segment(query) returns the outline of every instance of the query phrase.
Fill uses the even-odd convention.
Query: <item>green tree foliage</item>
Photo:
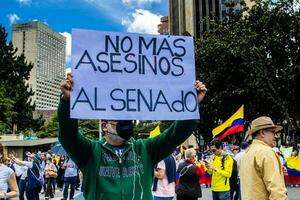
[[[59,127],[58,118],[57,113],[54,113],[52,117],[47,121],[46,121],[37,133],[37,137],[41,138],[52,137],[58,137]],[[97,140],[99,137],[99,120],[79,120],[78,123],[79,129],[87,138]]]
[[[37,137],[41,138],[52,137],[58,137],[58,132],[59,128],[58,123],[58,118],[57,113],[54,113],[50,119],[51,120],[46,121],[37,133]]]
[[[266,115],[270,116],[277,122],[281,122],[286,118],[294,129],[299,129],[300,110],[299,101],[300,49],[300,20],[299,9],[293,0],[280,0],[272,3],[268,1],[260,1],[258,0],[253,8],[244,16],[235,16],[224,22],[217,22],[212,25],[211,30],[205,33],[202,39],[197,40],[196,61],[198,68],[197,77],[205,82],[208,88],[207,96],[202,105],[202,124],[200,129],[205,135],[207,140],[210,139],[212,129],[217,126],[221,119],[223,122],[228,118],[243,104],[245,105],[245,118],[248,122],[257,116]]]
[[[31,102],[30,98],[34,93],[26,82],[29,78],[31,69],[32,69],[34,65],[26,63],[24,55],[17,56],[17,49],[14,49],[12,42],[7,43],[7,34],[4,28],[1,24],[0,26],[0,79],[1,87],[6,89],[5,90],[1,90],[2,94],[1,95],[5,97],[4,101],[6,102],[6,117],[1,116],[0,121],[8,125],[12,129],[13,124],[17,124],[18,131],[23,131],[30,128],[34,126],[40,125],[44,122],[41,120],[33,120],[33,116],[32,112],[36,106]]]
[[[81,132],[88,138],[90,139],[97,140],[99,139],[99,120],[79,120],[79,130],[84,132]]]
[[[13,106],[14,101],[10,99],[5,96],[6,92],[6,90],[4,86],[2,85],[0,85],[0,117],[1,121],[5,122],[11,120],[9,119],[17,113],[12,112],[11,110]]]

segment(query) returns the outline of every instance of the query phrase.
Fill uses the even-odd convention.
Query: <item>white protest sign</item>
[[[71,113],[71,118],[92,119],[111,119],[120,120],[124,119],[149,120],[170,120],[199,119],[199,115],[196,91],[194,87],[195,77],[194,46],[192,37],[170,36],[107,32],[77,29],[72,29],[72,71],[74,79],[74,86],[71,95],[71,101],[70,105]]]

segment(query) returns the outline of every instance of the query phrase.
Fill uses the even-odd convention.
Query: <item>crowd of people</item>
[[[154,167],[154,180],[152,186],[152,193],[155,200],[162,200],[160,199],[172,200],[176,196],[176,200],[195,200],[202,197],[201,187],[211,188],[213,199],[227,200],[228,199],[236,200],[241,199],[241,188],[243,184],[241,176],[243,172],[246,174],[244,178],[249,176],[254,177],[258,176],[252,170],[258,170],[261,177],[264,172],[258,169],[260,166],[252,166],[248,164],[240,170],[241,163],[245,162],[249,163],[253,153],[257,155],[254,159],[258,159],[257,154],[262,153],[267,151],[255,147],[252,153],[247,142],[242,142],[240,146],[224,143],[219,140],[215,140],[210,143],[208,150],[201,152],[191,147],[181,152],[178,147],[173,153],[162,160]],[[56,190],[63,191],[62,200],[73,199],[75,189],[79,190],[82,183],[82,175],[80,171],[73,161],[68,156],[58,156],[49,152],[25,153],[25,160],[20,160],[12,155],[4,156],[2,144],[0,147],[0,199],[12,198],[19,196],[19,200],[27,199],[38,199],[42,195],[47,199],[53,198]],[[286,190],[281,176],[277,176],[280,179],[272,181],[271,179],[276,171],[287,174],[287,164],[286,160],[280,151],[275,145],[274,140],[270,139],[269,147],[274,152],[275,158],[279,158],[281,169],[274,169],[274,160],[269,160],[269,162],[262,163],[267,170],[271,169],[271,177],[263,177],[273,185],[266,189],[264,185],[252,190],[247,189],[251,193],[256,190],[261,190],[265,188],[267,197],[262,197],[262,199],[268,199],[270,194],[271,188],[274,187],[275,199],[286,199]],[[298,157],[298,149],[296,149],[287,160]],[[257,145],[257,140],[254,139],[252,146]],[[256,185],[263,181],[258,179]],[[255,199],[247,196],[244,199]],[[259,165],[260,161],[255,160],[256,164]],[[250,184],[244,187],[251,187]],[[260,195],[265,192],[260,191]],[[268,158],[272,157],[268,154]]]
[[[213,200],[269,199],[287,199],[287,194],[286,185],[298,187],[298,185],[289,184],[284,178],[287,174],[287,164],[280,150],[276,147],[263,150],[259,148],[269,148],[255,139],[249,142],[243,142],[239,145],[235,145],[216,140],[212,141],[208,150],[200,152],[192,148],[186,149],[183,154],[177,149],[171,156],[176,164],[176,170],[172,173],[176,173],[176,179],[174,182],[170,181],[169,176],[172,176],[170,164],[164,158],[155,168],[155,177],[159,179],[158,183],[153,194],[155,200],[172,200],[176,196],[176,200],[196,200],[201,197],[207,199],[201,192],[201,187],[211,188]],[[297,148],[287,159],[299,157]],[[257,148],[261,144],[265,146]],[[265,159],[262,162],[257,159]],[[263,157],[267,153],[267,158]],[[241,190],[244,192],[243,196]],[[159,171],[159,177],[157,174]]]
[[[78,131],[78,120],[70,118],[70,95],[74,82],[72,74],[68,74],[67,78],[61,85],[62,95],[58,109],[59,131],[59,140],[70,157],[52,155],[48,153],[27,153],[25,160],[20,160],[12,155],[4,156],[3,149],[0,144],[0,200],[19,196],[20,199],[24,199],[24,191],[28,200],[38,200],[40,194],[44,193],[46,199],[52,198],[57,188],[64,189],[62,200],[73,199],[75,188],[82,184],[84,197],[88,200],[102,199],[117,200],[121,199],[130,200],[171,200],[176,196],[177,200],[195,200],[202,197],[201,185],[211,188],[213,200],[224,200],[239,199],[248,200],[287,199],[287,192],[284,180],[284,175],[287,171],[278,151],[275,147],[282,127],[275,125],[269,117],[259,117],[253,120],[246,134],[253,139],[251,145],[244,142],[239,146],[226,144],[215,138],[210,144],[206,152],[198,152],[192,148],[186,149],[183,154],[173,153],[175,149],[186,140],[197,126],[199,120],[186,120],[176,121],[167,129],[156,137],[136,140],[133,137],[133,122],[129,120],[101,120],[103,139],[98,141],[91,141]],[[202,101],[207,90],[203,82],[195,81],[195,88],[198,93],[198,104]]]
[[[38,152],[34,153],[26,152],[24,160],[20,160],[13,155],[4,156],[3,147],[0,143],[0,199],[7,199],[17,197],[21,200],[27,199],[28,200],[39,200],[41,195],[48,199],[54,198],[55,191],[57,190],[63,191],[63,195],[62,200],[73,199],[75,191],[80,189],[81,179],[81,175],[80,171],[73,161],[69,157],[62,155],[61,157],[50,152]]]

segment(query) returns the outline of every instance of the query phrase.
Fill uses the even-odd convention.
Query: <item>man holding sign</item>
[[[150,97],[157,95],[153,102],[151,100],[142,105],[131,97],[123,101],[113,93],[117,88],[117,93],[129,95],[128,91],[141,92],[145,90],[126,88],[131,83],[116,85],[121,82],[122,77],[116,74],[118,70],[131,72],[128,67],[122,67],[115,64],[124,60],[116,61],[115,56],[121,54],[120,49],[128,55],[133,48],[124,46],[119,49],[114,45],[114,51],[119,53],[108,53],[104,50],[85,47],[79,47],[83,42],[73,45],[74,60],[72,56],[73,75],[68,73],[66,80],[61,85],[62,97],[58,108],[59,128],[59,140],[72,159],[83,173],[84,197],[88,200],[103,199],[108,200],[148,200],[153,199],[151,190],[153,179],[153,170],[155,165],[164,158],[171,154],[173,150],[192,134],[196,127],[198,120],[186,120],[176,121],[166,130],[154,138],[140,139],[136,140],[132,138],[133,126],[131,119],[153,119],[153,111],[161,120],[163,116],[170,116],[185,111],[191,112],[178,119],[197,119],[193,115],[198,116],[190,106],[195,100],[198,105],[203,99],[207,89],[201,81],[195,81],[194,86],[198,94],[193,99],[186,95],[193,97],[192,84],[186,89],[174,86],[162,91],[160,84],[149,90]],[[70,116],[76,118],[101,118],[99,112],[106,120],[102,120],[103,139],[99,141],[90,141],[78,132],[78,123],[76,119],[71,119]],[[169,50],[164,39],[159,42],[148,42],[139,36],[140,44],[148,49],[155,43],[154,47],[161,46],[153,53],[158,61],[164,59],[158,56],[161,52]],[[100,98],[97,81],[91,80],[95,74],[99,83],[104,84],[101,80],[105,75],[110,77],[110,81],[105,82],[108,93],[103,92]],[[96,65],[93,60],[94,56],[101,61],[105,59],[102,55],[115,54],[107,57],[115,60],[105,64],[111,70],[105,71],[102,64]],[[170,62],[178,66],[178,62],[187,53],[180,47],[181,51],[173,52],[173,56]],[[131,80],[138,88],[144,85],[150,85],[151,81],[144,77],[144,82],[137,83],[140,74],[144,75],[147,70],[141,70],[137,75],[136,79]],[[190,80],[195,80],[191,72],[177,70],[184,67],[175,69],[173,75],[183,76],[189,81],[185,76],[190,75]],[[180,102],[167,94],[171,89],[173,93],[177,90],[183,98]],[[115,100],[114,104],[106,100],[108,106],[101,101],[106,95]],[[174,46],[181,47],[179,37],[172,40]],[[84,84],[85,80],[93,87],[92,91]],[[176,83],[178,79],[169,80],[165,76],[166,82]],[[108,39],[107,35],[103,35],[107,40],[103,44],[109,44],[112,39]],[[159,108],[166,109],[166,112],[155,113]],[[129,36],[124,36],[120,41],[127,42]],[[177,106],[184,101],[184,107]],[[147,109],[148,113],[140,112]],[[134,107],[132,103],[141,106]],[[93,34],[87,36],[93,38]],[[109,84],[115,86],[109,88]],[[103,71],[98,75],[100,69]],[[88,79],[84,80],[83,75]],[[142,51],[142,47],[137,47]]]

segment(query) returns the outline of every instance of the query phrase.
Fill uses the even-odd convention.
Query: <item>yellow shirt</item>
[[[284,182],[284,177],[279,157],[273,149],[262,141],[254,139],[248,150],[246,150],[245,155],[241,158],[240,171],[241,188],[242,196],[242,200],[283,200],[287,199],[287,191]]]
[[[211,164],[216,168],[216,171],[212,170],[208,170],[208,173],[212,175],[212,180],[211,187],[212,191],[217,192],[221,192],[230,191],[230,184],[229,179],[231,176],[233,165],[233,158],[229,155],[228,154],[225,158],[224,163],[224,169],[222,169],[222,157],[224,156],[213,156]]]

